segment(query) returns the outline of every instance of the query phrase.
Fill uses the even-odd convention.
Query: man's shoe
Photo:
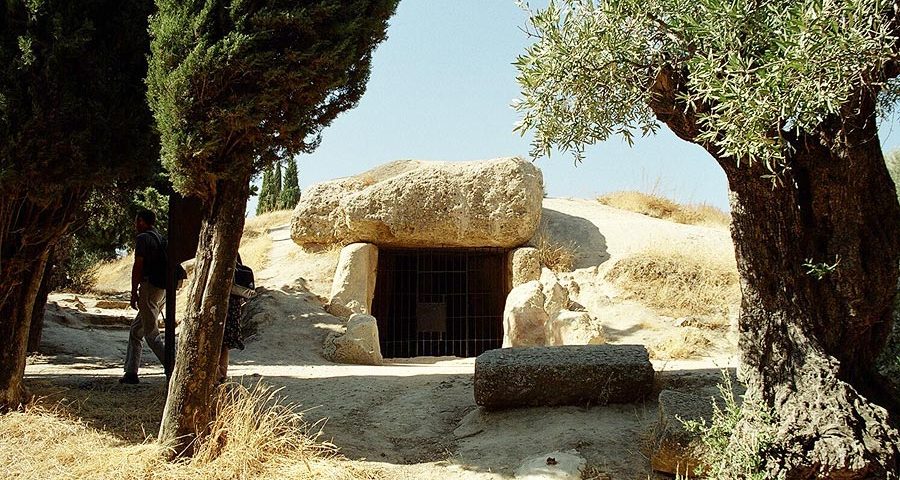
[[[118,380],[120,384],[139,384],[140,382],[139,378],[138,378],[137,374],[130,373],[126,373]]]

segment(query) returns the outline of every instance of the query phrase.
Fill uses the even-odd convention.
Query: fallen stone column
[[[654,372],[647,350],[641,345],[606,345],[578,345],[547,347],[509,348],[490,350],[477,357],[475,365],[474,392],[476,404],[488,409],[500,409],[513,407],[626,403],[640,401],[652,392]]]

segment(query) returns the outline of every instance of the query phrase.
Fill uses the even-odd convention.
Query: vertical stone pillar
[[[374,295],[377,272],[378,252],[378,247],[368,243],[354,243],[344,247],[341,251],[332,286],[329,303],[325,310],[336,316],[347,317],[355,313],[368,315],[371,311],[372,302]]]

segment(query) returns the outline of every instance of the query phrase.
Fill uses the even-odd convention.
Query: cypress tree
[[[290,159],[287,165],[284,176],[282,189],[280,197],[280,209],[293,209],[300,200],[301,192],[299,186],[299,181],[296,160]]]
[[[153,5],[147,0],[86,0],[75,2],[61,0],[11,1],[0,7],[0,340],[0,411],[18,407],[26,397],[22,381],[25,363],[25,350],[36,297],[41,286],[50,251],[83,213],[82,206],[96,187],[120,182],[151,169],[157,147],[150,112],[146,105],[144,80],[147,70],[147,19]]]
[[[366,88],[374,47],[386,38],[387,19],[394,13],[398,0],[262,0],[253,2],[217,0],[156,0],[157,12],[152,18],[150,70],[147,79],[149,97],[161,135],[163,160],[178,191],[201,198],[205,205],[196,265],[159,437],[179,455],[193,455],[194,440],[204,435],[209,421],[216,369],[224,332],[227,299],[231,286],[251,177],[277,161],[316,149],[321,130],[343,111],[355,106]]]
[[[272,184],[273,188],[270,198],[269,207],[269,211],[274,211],[280,209],[280,197],[282,189],[282,178],[281,163],[277,161],[273,167],[273,180]]]
[[[272,210],[269,208],[272,188],[272,170],[270,166],[263,171],[261,188],[260,191],[256,210],[256,214],[260,215]]]

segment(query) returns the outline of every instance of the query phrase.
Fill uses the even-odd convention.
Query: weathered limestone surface
[[[344,334],[332,333],[326,339],[324,349],[325,357],[333,362],[368,365],[379,365],[383,363],[383,359],[380,348],[376,318],[369,315],[355,314],[350,317]]]
[[[713,411],[711,398],[694,395],[668,390],[663,390],[659,396],[659,420],[651,460],[651,465],[654,470],[667,473],[684,475],[686,472],[692,476],[699,463],[702,445],[699,436],[685,429],[682,420],[704,420],[709,424]]]
[[[559,315],[562,310],[566,309],[569,303],[569,292],[559,283],[558,278],[551,270],[545,268],[542,271],[540,279],[542,286],[545,299],[544,307],[549,318],[554,319]]]
[[[325,309],[334,316],[348,317],[354,313],[365,314],[370,313],[375,287],[377,271],[378,249],[375,245],[363,243],[354,243],[344,247],[341,252],[333,280],[329,303]]]
[[[640,401],[652,391],[654,372],[647,350],[641,345],[609,345],[594,345],[497,349],[488,351],[476,358],[474,381],[474,395],[477,404],[488,409],[499,409],[512,407],[625,403]]]
[[[307,189],[294,211],[291,232],[293,240],[301,246],[324,244],[364,242],[393,247],[513,247],[521,245],[530,239],[540,223],[543,192],[541,172],[532,163],[517,157],[472,162],[430,162],[409,160],[393,162],[356,176],[313,185]]]
[[[512,250],[509,255],[509,277],[512,288],[528,282],[540,279],[541,273],[540,255],[537,249],[533,247],[523,247]]]
[[[526,458],[515,474],[515,480],[581,480],[583,472],[586,466],[586,459],[574,450],[564,451],[557,451]]]
[[[547,344],[547,325],[549,318],[544,308],[545,300],[542,283],[536,281],[531,281],[514,288],[508,295],[503,315],[504,323],[504,334],[503,347],[541,346]]]
[[[569,290],[561,285],[557,276],[551,270],[544,268],[538,280],[533,280],[517,286],[508,294],[504,310],[504,334],[503,347],[521,347],[555,345],[574,345],[601,344],[605,342],[601,324],[586,312],[569,310],[570,305]]]
[[[549,322],[548,344],[551,345],[597,345],[605,343],[605,338],[599,325],[590,316],[587,312],[578,312],[566,310],[561,310],[558,315]]]

